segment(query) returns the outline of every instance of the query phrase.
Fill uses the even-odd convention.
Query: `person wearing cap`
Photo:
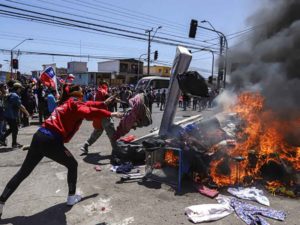
[[[112,148],[112,153],[118,149],[117,144],[113,137],[116,131],[114,125],[112,118],[108,118],[104,117],[105,118],[93,120],[93,127],[94,129],[87,141],[85,141],[85,142],[80,149],[84,154],[88,154],[88,147],[90,146],[97,141],[97,140],[102,134],[104,130],[105,130],[110,141]],[[105,101],[109,96],[109,92],[108,94],[109,88],[108,83],[104,81],[103,81],[99,83],[95,97],[95,101]],[[111,105],[114,102],[111,102],[110,107]]]
[[[76,194],[77,172],[78,163],[74,157],[64,144],[69,142],[78,130],[84,119],[93,120],[97,118],[110,117],[122,118],[123,113],[117,112],[111,112],[107,110],[107,106],[114,98],[110,98],[102,102],[96,102],[92,101],[82,102],[83,96],[81,87],[77,85],[64,85],[62,95],[58,106],[49,117],[42,125],[34,135],[26,157],[20,169],[8,183],[0,197],[0,219],[4,208],[4,204],[26,177],[30,175],[30,174],[40,161],[45,157],[49,158],[64,166],[68,169],[67,179],[69,190],[67,201],[67,205],[71,206],[77,203],[81,200],[81,196]]]
[[[4,117],[9,127],[6,131],[4,135],[0,138],[0,144],[6,146],[6,139],[11,133],[12,135],[12,148],[20,148],[23,146],[17,142],[18,129],[19,113],[20,109],[28,118],[29,114],[25,107],[21,104],[21,100],[20,95],[21,92],[24,87],[18,82],[15,82],[13,85],[12,92],[6,96],[4,110]]]

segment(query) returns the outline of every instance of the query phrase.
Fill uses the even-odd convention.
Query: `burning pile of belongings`
[[[174,137],[166,140],[169,146],[176,147],[183,150],[183,160],[187,161],[191,171],[193,171],[195,180],[211,187],[220,187],[236,185],[248,186],[260,181],[270,192],[288,196],[295,197],[300,194],[300,145],[294,146],[294,141],[288,142],[284,135],[288,133],[289,127],[279,121],[275,121],[265,118],[271,116],[269,112],[263,112],[263,98],[257,93],[244,93],[239,96],[238,104],[233,107],[232,112],[218,114],[212,118],[205,120],[197,121],[177,130]]]
[[[215,188],[234,185],[249,186],[258,182],[262,183],[271,193],[295,197],[300,195],[300,144],[292,129],[299,128],[300,122],[300,118],[294,122],[296,126],[286,122],[286,121],[274,120],[275,117],[272,112],[265,109],[263,96],[258,93],[252,92],[244,92],[239,95],[236,104],[211,118],[194,122],[184,126],[174,125],[169,134],[165,137],[157,136],[138,144],[133,145],[120,142],[121,149],[125,150],[125,159],[134,163],[145,161],[145,150],[157,151],[157,149],[163,149],[160,153],[159,160],[152,159],[151,166],[157,168],[166,166],[175,167],[181,167],[182,172],[192,174],[193,180],[207,186]],[[189,77],[197,80],[201,83],[204,83],[200,75],[193,72],[182,75],[179,81],[185,80]],[[206,94],[207,86],[204,85],[201,92],[200,95]],[[187,89],[183,82],[179,82],[183,89]],[[173,149],[180,149],[180,154]]]

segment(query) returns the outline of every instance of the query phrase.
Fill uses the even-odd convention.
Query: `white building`
[[[68,74],[72,74],[76,77],[75,78],[73,82],[74,84],[83,85],[88,85],[91,83],[90,79],[91,81],[88,71],[87,62],[83,62],[73,61],[72,62],[68,62],[67,66],[67,70]]]
[[[140,76],[141,78],[143,74],[143,62],[133,59],[120,59],[122,60],[117,60],[101,62],[98,62],[98,72],[101,73],[105,74],[109,74],[110,83],[112,86],[117,85],[124,84],[135,84]]]
[[[67,67],[67,71],[70,75],[70,73],[74,74],[79,73],[87,73],[88,71],[87,62],[83,62],[73,61],[72,62],[68,62]]]

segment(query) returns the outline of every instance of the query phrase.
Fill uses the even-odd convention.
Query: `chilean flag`
[[[54,89],[57,89],[57,86],[56,75],[53,68],[50,66],[48,67],[41,73],[40,78],[41,81],[45,86],[50,87]]]
[[[58,76],[58,80],[61,84],[65,84],[65,80],[59,77]]]

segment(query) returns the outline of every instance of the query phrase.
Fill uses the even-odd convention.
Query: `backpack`
[[[10,98],[12,94],[10,93],[6,95],[3,97],[3,111],[5,111],[8,107]]]
[[[180,88],[183,93],[189,94],[195,96],[204,97],[208,97],[209,95],[208,91],[208,87],[204,78],[196,71],[189,71],[187,72],[182,74],[178,74],[177,77],[179,85]]]
[[[141,99],[142,103],[143,103],[141,107],[142,107],[144,112],[144,116],[141,120],[137,121],[137,126],[140,127],[148,126],[152,124],[152,118],[151,113],[147,105],[149,104],[149,100],[147,96],[144,94],[140,94]]]

